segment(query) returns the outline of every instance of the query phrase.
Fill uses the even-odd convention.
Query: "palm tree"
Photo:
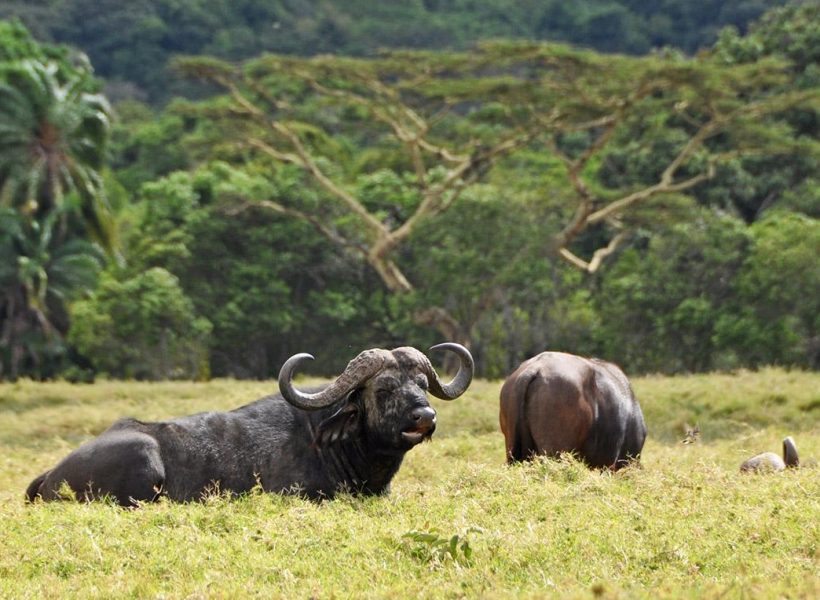
[[[70,194],[76,195],[78,212],[90,235],[109,251],[113,248],[113,228],[99,173],[104,163],[105,146],[110,127],[110,107],[102,95],[88,92],[90,79],[89,70],[61,68],[58,63],[27,60],[13,61],[0,65],[0,204],[15,207],[34,219],[41,219],[55,208],[63,207]]]
[[[62,349],[62,338],[68,328],[67,303],[95,286],[97,275],[103,263],[103,254],[93,243],[77,238],[65,240],[55,234],[65,208],[55,208],[41,220],[31,219],[18,211],[3,206],[0,210],[0,379],[6,370],[11,378],[16,378],[24,361],[28,362],[36,375],[45,357]]]

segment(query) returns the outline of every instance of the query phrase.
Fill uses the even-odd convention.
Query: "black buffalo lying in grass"
[[[212,489],[242,494],[258,484],[266,491],[301,494],[312,498],[331,497],[339,491],[364,494],[384,494],[408,450],[433,435],[437,415],[428,402],[425,391],[448,401],[460,396],[472,381],[473,359],[465,347],[448,342],[430,348],[451,350],[460,358],[460,369],[451,383],[443,384],[426,356],[414,348],[372,349],[358,354],[334,382],[310,394],[295,390],[290,379],[300,362],[313,358],[308,354],[297,354],[286,361],[279,374],[280,395],[273,395],[229,412],[207,412],[162,422],[143,422],[128,418],[119,420],[99,436],[78,448],[52,469],[35,478],[26,491],[28,501],[62,499],[61,487],[66,483],[80,501],[108,496],[128,507],[163,496],[179,501],[197,500]]]
[[[590,466],[617,469],[638,458],[646,438],[646,429],[641,409],[623,372],[615,365],[599,359],[590,359],[558,352],[544,352],[524,362],[506,380],[501,389],[500,426],[505,437],[508,462],[527,460],[536,455],[555,456],[562,452],[573,452]]]

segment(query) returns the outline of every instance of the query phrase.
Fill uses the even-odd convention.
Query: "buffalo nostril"
[[[424,425],[429,426],[435,423],[436,419],[436,411],[429,407],[420,407],[412,410],[411,417],[420,425]]]

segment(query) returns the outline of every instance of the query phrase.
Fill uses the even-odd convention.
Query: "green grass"
[[[779,451],[783,435],[794,435],[802,457],[820,457],[820,374],[770,370],[730,375],[637,378],[633,381],[650,429],[642,466],[617,473],[591,472],[570,458],[506,467],[497,419],[499,382],[476,381],[464,397],[450,403],[433,400],[439,412],[439,428],[432,442],[410,451],[388,497],[359,499],[346,496],[320,505],[300,499],[258,493],[232,500],[220,497],[193,504],[162,503],[131,511],[104,504],[23,504],[23,491],[31,479],[121,415],[158,419],[206,410],[232,408],[276,390],[275,382],[143,383],[102,382],[91,386],[23,382],[0,385],[0,598],[130,597],[135,598],[308,598],[400,598],[681,597],[771,598],[820,596],[820,469],[808,468],[765,476],[740,474],[738,464],[757,451]],[[700,426],[701,440],[693,444],[681,444],[684,423]]]

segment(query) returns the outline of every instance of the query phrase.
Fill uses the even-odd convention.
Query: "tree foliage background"
[[[503,377],[525,358],[546,349],[603,356],[634,372],[685,372],[779,364],[815,369],[820,365],[820,237],[817,175],[820,12],[815,2],[797,2],[763,13],[769,2],[651,3],[600,1],[564,3],[426,1],[373,3],[148,1],[128,4],[63,0],[5,4],[0,14],[24,20],[0,22],[0,289],[0,377],[133,377],[138,378],[271,377],[287,357],[302,350],[316,354],[318,370],[333,374],[364,346],[429,345],[445,338],[471,345],[481,376]]]
[[[654,48],[673,46],[691,54],[714,42],[721,28],[732,25],[744,33],[749,23],[770,8],[785,4],[785,0],[704,0],[694,3],[677,0],[646,2],[638,0],[585,0],[573,3],[556,0],[494,0],[486,3],[469,0],[385,0],[376,4],[366,0],[281,0],[273,3],[256,0],[136,0],[126,3],[110,0],[7,0],[0,8],[0,18],[18,17],[42,41],[67,44],[83,49],[116,96],[162,99],[187,88],[172,78],[165,65],[174,54],[202,54],[237,60],[268,52],[307,56],[326,53],[354,56],[372,55],[383,48],[466,49],[480,39],[496,38],[563,41],[609,52],[644,54]]]

